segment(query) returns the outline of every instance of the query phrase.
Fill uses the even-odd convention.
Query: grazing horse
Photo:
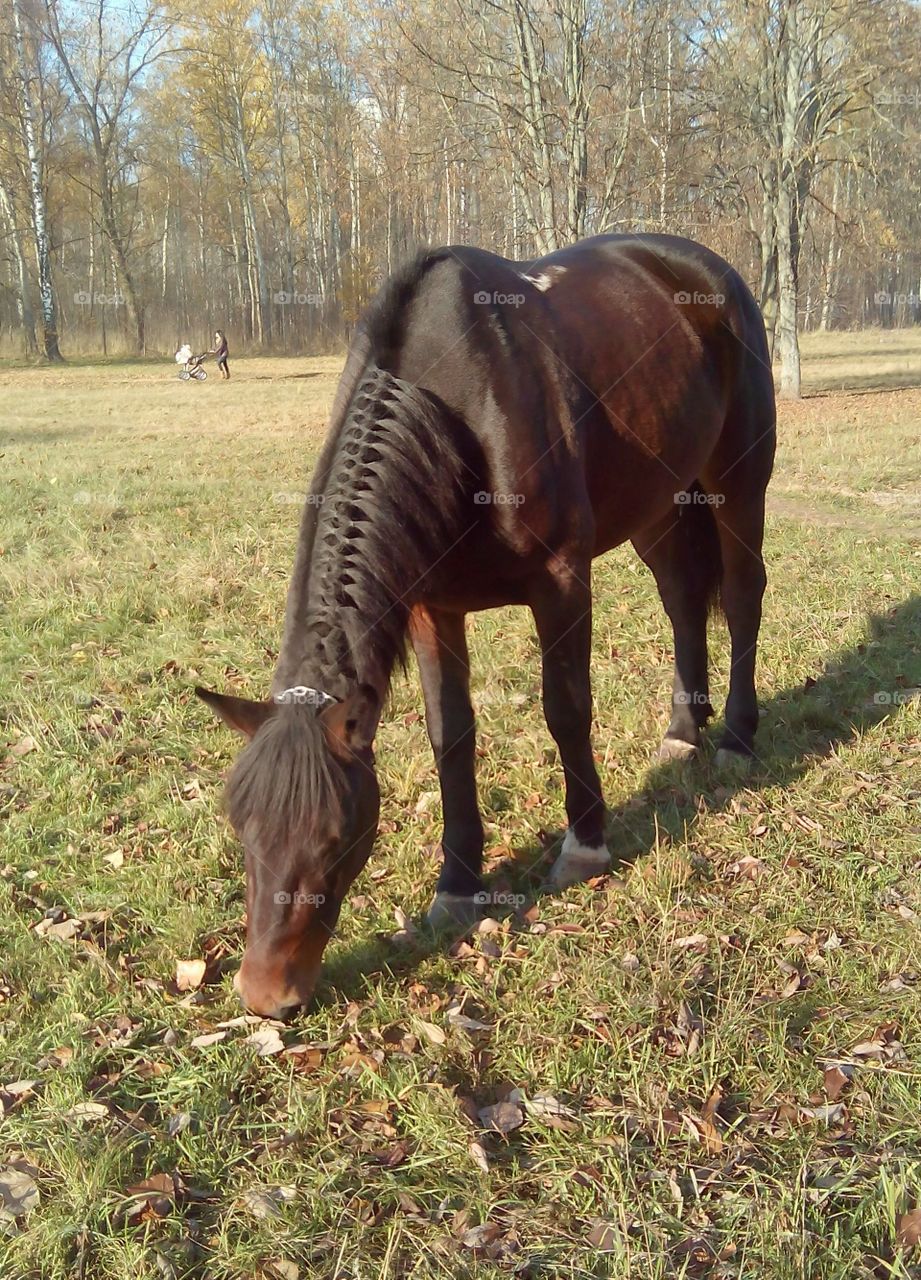
[[[707,609],[719,599],[731,634],[731,677],[718,765],[751,756],[758,715],[753,673],[765,578],[762,556],[764,500],[774,455],[774,391],[763,322],[751,293],[730,265],[698,244],[667,235],[597,236],[532,262],[518,263],[466,246],[427,251],[390,280],[359,326],[348,356],[302,520],[272,698],[262,702],[197,690],[228,724],[249,739],[229,776],[226,809],[246,852],[247,944],[236,986],[248,1008],[281,1017],[309,999],[344,896],[371,853],[380,810],[372,747],[392,673],[411,643],[417,657],[443,804],[443,862],[430,920],[471,922],[480,892],[484,836],[475,783],[475,724],[469,689],[465,613],[510,604],[527,605],[533,614],[542,652],[544,710],[564,771],[568,828],[550,877],[561,887],[604,871],[611,863],[604,836],[605,809],[591,745],[591,567],[593,558],[629,539],[654,576],[674,633],[675,665],[671,716],[660,754],[693,756],[708,716]]]

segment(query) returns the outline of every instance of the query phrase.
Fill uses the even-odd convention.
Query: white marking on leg
[[[461,926],[467,928],[476,923],[482,914],[483,908],[478,899],[481,895],[461,895],[440,891],[435,896],[427,913],[427,920],[430,926],[437,929]]]
[[[550,872],[550,879],[555,886],[562,889],[571,885],[605,873],[610,869],[610,855],[603,843],[594,847],[581,844],[573,831],[568,829],[560,853]]]
[[[696,755],[698,750],[695,745],[676,738],[664,737],[658,751],[658,758],[662,760],[677,759],[687,759]]]

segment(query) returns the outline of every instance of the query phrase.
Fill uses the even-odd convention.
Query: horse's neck
[[[371,365],[355,392],[343,420],[334,427],[318,465],[303,522],[287,608],[284,638],[276,676],[276,690],[303,683],[342,698],[356,683],[369,685],[379,693],[385,691],[393,668],[403,655],[410,608],[415,597],[423,593],[434,569],[471,527],[470,469],[461,456],[451,431],[428,395]]]
[[[393,652],[388,663],[385,649],[379,642],[380,620],[362,607],[361,599],[347,605],[342,586],[350,576],[351,559],[346,546],[331,548],[321,545],[309,559],[298,559],[289,589],[284,636],[276,670],[274,692],[300,685],[318,689],[341,700],[358,684],[371,685],[383,698],[397,654]]]

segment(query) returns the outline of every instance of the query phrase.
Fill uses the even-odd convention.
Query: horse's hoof
[[[699,752],[697,746],[684,740],[667,736],[663,740],[657,752],[658,761],[681,760],[689,760],[695,758]]]
[[[750,773],[752,768],[752,757],[728,748],[722,747],[717,750],[714,763],[716,770],[728,776],[741,778]]]
[[[571,830],[568,830],[564,839],[561,852],[550,872],[549,880],[556,889],[564,889],[572,885],[606,873],[610,868],[610,855],[603,844],[596,847],[582,845]]]
[[[429,909],[426,918],[429,925],[434,931],[465,931],[477,923],[482,915],[482,908],[477,900],[477,896],[459,895],[446,892],[437,892]]]

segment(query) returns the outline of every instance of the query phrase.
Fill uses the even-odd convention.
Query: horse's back
[[[564,543],[590,536],[598,552],[629,538],[673,507],[675,496],[697,480],[730,422],[739,455],[773,423],[773,388],[762,320],[752,295],[738,273],[718,255],[696,243],[672,236],[615,235],[594,237],[535,260],[517,263],[483,250],[460,246],[430,252],[391,286],[386,338],[376,339],[394,373],[434,394],[473,441],[481,459],[478,488],[515,499],[492,507],[485,527],[514,556],[530,558]]]

